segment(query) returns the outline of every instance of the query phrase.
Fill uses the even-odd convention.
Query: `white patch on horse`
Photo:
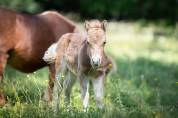
[[[43,57],[43,60],[46,62],[50,63],[54,63],[56,58],[57,52],[56,51],[57,47],[57,43],[52,44],[49,48],[48,48]]]

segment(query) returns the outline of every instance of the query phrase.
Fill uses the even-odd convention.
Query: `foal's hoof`
[[[48,90],[45,90],[42,96],[42,100],[49,103],[52,101],[51,97],[48,92]]]
[[[105,107],[105,105],[103,104],[97,104],[97,108],[100,110],[103,110]]]

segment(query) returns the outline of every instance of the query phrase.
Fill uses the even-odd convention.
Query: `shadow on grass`
[[[17,103],[15,102],[30,103],[38,103],[42,96],[44,91],[47,86],[48,78],[48,73],[46,68],[45,68],[33,73],[23,73],[16,70],[8,66],[6,69],[4,74],[5,78],[4,85],[4,89],[8,102],[9,103],[13,105]]]
[[[119,59],[120,58],[116,59],[118,69],[118,73],[109,78],[112,78],[109,82],[107,93],[110,94],[110,99],[112,100],[112,104],[116,107],[118,107],[122,108],[127,111],[132,114],[132,118],[135,115],[141,114],[145,117],[156,117],[160,116],[162,118],[169,118],[178,116],[178,93],[177,95],[178,85],[177,83],[178,79],[178,65],[174,64],[168,64],[161,62],[152,60],[145,58],[137,58],[136,60],[132,60],[126,59],[127,60]]]

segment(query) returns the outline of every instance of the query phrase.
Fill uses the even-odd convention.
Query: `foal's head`
[[[90,62],[93,68],[95,68],[99,67],[101,63],[104,56],[105,56],[104,49],[106,42],[106,33],[105,35],[106,28],[105,30],[106,26],[106,22],[107,24],[106,20],[105,20],[101,22],[97,20],[93,20],[91,21],[87,21],[85,22],[85,26],[87,33],[87,48],[88,54],[90,58]]]

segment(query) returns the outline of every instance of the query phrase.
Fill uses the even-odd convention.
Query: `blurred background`
[[[104,102],[105,100],[106,108],[103,110],[96,109],[92,88],[90,89],[91,97],[91,103],[89,111],[85,113],[82,110],[82,106],[80,98],[80,92],[79,85],[74,86],[71,98],[72,98],[72,103],[71,107],[67,107],[62,103],[62,108],[58,115],[62,117],[91,118],[162,118],[178,118],[178,0],[0,0],[0,6],[15,10],[21,12],[32,13],[32,14],[42,12],[46,10],[56,10],[75,22],[81,28],[85,19],[107,19],[109,23],[106,30],[107,38],[106,51],[113,59],[117,69],[107,77]],[[5,87],[4,87],[8,101],[8,105],[4,108],[0,108],[0,117],[7,118],[50,118],[55,117],[53,112],[50,106],[44,103],[41,97],[48,84],[48,69],[45,68],[30,74],[21,73],[9,67],[5,70]]]
[[[19,11],[34,13],[46,10],[56,10],[66,12],[71,12],[79,14],[82,18],[95,18],[96,15],[99,18],[114,19],[118,20],[123,19],[128,19],[132,20],[141,19],[147,19],[152,20],[165,19],[169,21],[170,22],[174,22],[176,19],[176,14],[178,14],[178,8],[177,1],[175,0],[123,0],[74,0],[76,1],[70,0],[24,0],[26,1],[18,0],[11,0],[13,1],[5,0],[1,0],[0,2],[1,6],[9,7],[10,8]]]

